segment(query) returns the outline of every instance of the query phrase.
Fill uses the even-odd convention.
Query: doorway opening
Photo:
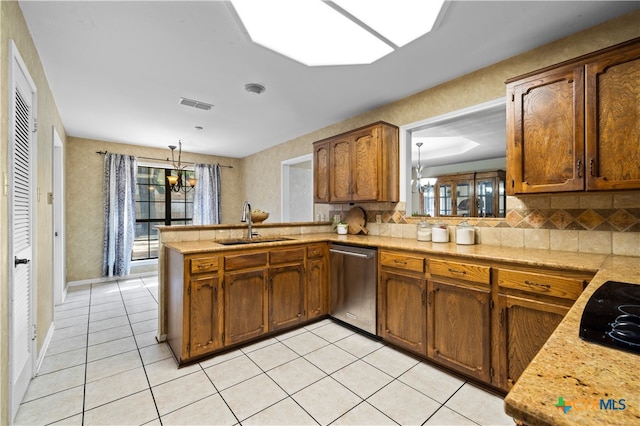
[[[313,221],[313,185],[312,154],[307,154],[302,156],[282,161],[282,191],[281,202],[282,222],[309,222]]]

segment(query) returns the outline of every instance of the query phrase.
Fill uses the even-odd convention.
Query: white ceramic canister
[[[473,227],[469,225],[469,223],[465,221],[460,223],[456,228],[456,243],[463,245],[473,245],[475,242],[475,232]]]
[[[437,224],[433,226],[432,231],[432,241],[435,242],[448,242],[449,240],[448,229],[445,224]]]
[[[432,237],[432,231],[430,225],[426,222],[422,221],[418,226],[417,235],[417,240],[420,241],[431,241]]]

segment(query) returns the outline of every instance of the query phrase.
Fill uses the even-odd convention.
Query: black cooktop
[[[640,354],[640,284],[626,283],[614,281],[607,281],[601,287],[597,289],[586,304],[581,321],[579,335],[582,339],[609,347]]]

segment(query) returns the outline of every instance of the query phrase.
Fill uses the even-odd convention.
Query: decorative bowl
[[[269,212],[253,212],[252,211],[251,216],[252,223],[261,223],[266,220],[269,216]]]

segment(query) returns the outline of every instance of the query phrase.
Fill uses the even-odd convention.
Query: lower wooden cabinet
[[[327,245],[325,242],[320,244],[312,244],[307,247],[306,288],[307,312],[307,319],[313,319],[329,313],[329,283]]]
[[[215,350],[221,348],[223,344],[222,338],[224,330],[222,318],[223,306],[223,292],[220,280],[217,276],[209,276],[205,277],[196,277],[189,282],[188,294],[189,316],[189,334],[188,345],[186,352],[191,356],[199,356]]]
[[[469,376],[490,383],[491,379],[491,312],[490,308],[491,296],[490,287],[478,288],[457,283],[449,283],[439,279],[430,279],[429,283],[428,310],[428,356],[438,362],[448,366]]]
[[[267,269],[261,269],[244,272],[232,272],[224,274],[225,286],[224,320],[225,324],[225,344],[229,345],[257,337],[267,331],[268,309],[266,287]]]
[[[500,387],[509,391],[520,375],[542,347],[569,310],[569,307],[551,303],[537,301],[527,298],[502,294],[498,296],[499,338],[502,354],[498,375],[501,379]]]
[[[306,319],[305,304],[305,281],[304,264],[296,264],[269,269],[269,330],[274,331],[293,326],[305,320]]]

